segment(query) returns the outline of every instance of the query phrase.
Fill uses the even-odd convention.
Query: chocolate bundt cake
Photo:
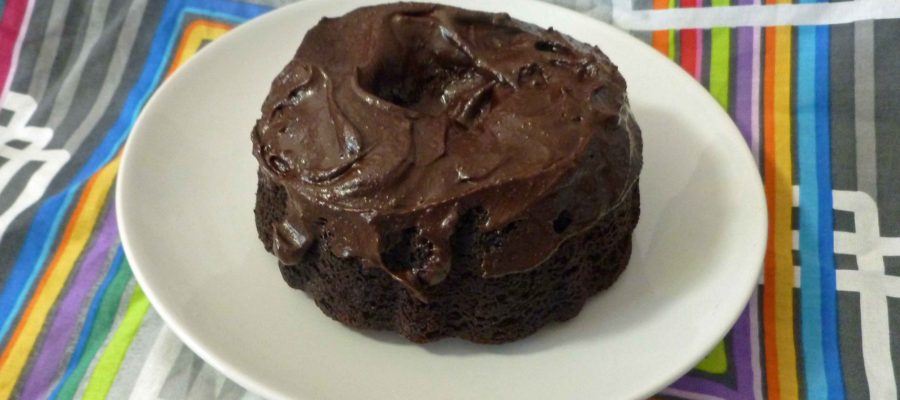
[[[638,177],[642,164],[640,130],[629,110],[623,78],[603,52],[558,32],[518,21],[505,14],[490,14],[431,4],[401,3],[357,9],[339,18],[323,18],[304,38],[296,54],[275,79],[252,133],[253,152],[259,162],[256,223],[263,246],[277,256],[283,277],[290,286],[307,292],[325,314],[352,327],[393,330],[418,343],[451,336],[482,343],[501,343],[525,337],[551,321],[564,321],[577,315],[588,297],[611,285],[629,262],[632,232],[639,217]]]

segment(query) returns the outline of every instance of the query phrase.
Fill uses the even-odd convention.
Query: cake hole
[[[567,210],[561,211],[553,222],[553,228],[556,233],[559,234],[563,233],[571,224],[573,221],[571,213]]]
[[[543,70],[537,63],[531,63],[519,69],[518,74],[518,84],[521,86],[528,86],[538,88],[546,86],[547,80]]]
[[[411,227],[405,229],[398,233],[387,235],[384,240],[386,249],[381,253],[381,257],[386,267],[393,272],[399,272],[422,267],[434,251],[434,247],[433,243],[421,236],[416,228]]]
[[[284,159],[278,156],[273,155],[268,157],[267,161],[270,168],[274,171],[279,175],[286,175],[290,170],[290,163]]]
[[[613,95],[610,89],[605,86],[601,86],[593,91],[591,95],[591,102],[597,107],[601,109],[618,110],[617,100]],[[609,117],[619,116],[617,112],[613,114]],[[613,121],[617,121],[617,118],[609,118]]]
[[[534,47],[539,51],[546,52],[559,53],[563,51],[568,50],[562,44],[552,41],[540,40],[535,42]]]

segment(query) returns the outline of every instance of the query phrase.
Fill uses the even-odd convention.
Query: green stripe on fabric
[[[149,301],[139,286],[136,286],[125,315],[118,329],[101,356],[92,374],[84,393],[84,399],[104,399],[108,393],[117,375],[119,368],[132,341],[138,331],[149,308]]]
[[[709,89],[712,95],[726,111],[729,109],[729,86],[730,70],[731,28],[713,28],[711,32],[710,82]]]
[[[60,389],[57,399],[64,399],[69,400],[73,398],[82,379],[96,354],[103,344],[113,325],[122,295],[132,277],[132,272],[124,257],[118,271],[109,286],[101,301],[97,314],[95,324],[86,343],[84,352],[76,367]]]
[[[709,86],[710,93],[727,112],[729,109],[729,86],[731,53],[731,28],[722,27],[711,29],[710,81]],[[727,6],[731,4],[731,0],[711,0],[712,7]]]
[[[728,364],[724,341],[720,341],[719,343],[708,356],[697,365],[696,368],[701,371],[714,374],[724,374],[727,370]]]
[[[668,55],[669,59],[674,61],[676,57],[676,30],[669,30],[668,35],[669,33],[669,38],[668,42],[669,44]]]
[[[676,30],[669,30],[668,35],[669,33],[669,38],[668,42],[669,44],[668,57],[674,61],[676,57]],[[677,7],[677,3],[676,0],[669,0],[668,8],[672,9]]]

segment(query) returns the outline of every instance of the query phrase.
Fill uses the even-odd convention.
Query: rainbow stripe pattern
[[[696,399],[897,398],[900,391],[900,184],[900,45],[900,7],[885,6],[876,12],[859,2],[764,0],[636,0],[632,2],[556,0],[563,4],[619,24],[672,60],[703,85],[735,121],[759,165],[770,214],[769,240],[759,289],[724,340],[695,369],[660,393],[657,397]],[[201,361],[168,330],[133,279],[119,242],[113,195],[120,149],[142,107],[159,84],[194,54],[238,24],[269,11],[278,1],[190,0],[97,0],[89,4],[64,0],[6,0],[0,20],[0,399],[141,398],[257,398]],[[762,15],[739,24],[741,12]]]

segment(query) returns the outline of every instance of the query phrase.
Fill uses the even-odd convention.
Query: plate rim
[[[134,123],[123,147],[115,189],[115,205],[118,214],[117,223],[124,252],[130,263],[134,277],[155,310],[169,329],[192,351],[228,378],[254,393],[270,399],[287,399],[295,397],[268,386],[244,373],[241,369],[221,357],[188,332],[186,327],[172,314],[148,280],[135,255],[126,220],[128,205],[122,200],[124,189],[129,185],[123,177],[130,166],[134,147],[133,133],[137,132],[147,114],[145,110],[152,109],[161,96],[180,76],[189,74],[205,58],[214,52],[200,52],[188,60],[167,79],[161,82],[145,104]],[[673,73],[679,74],[704,93],[702,108],[724,115],[728,130],[720,134],[735,148],[742,149],[733,155],[735,162],[758,171],[758,166],[734,121],[703,86],[675,63],[629,33],[603,21],[553,3],[536,0],[504,0],[504,7],[511,9],[516,6],[538,6],[598,26],[635,46],[645,48],[648,57],[657,57],[673,65]],[[738,296],[742,305],[728,320],[725,330],[715,335],[718,339],[707,344],[705,350],[689,358],[691,362],[671,369],[670,375],[654,384],[642,386],[640,397],[652,396],[670,385],[688,372],[711,352],[733,327],[759,285],[759,278],[763,269],[769,231],[768,205],[761,176],[755,175],[759,178],[752,181],[758,223],[756,237],[749,236],[747,243],[759,243],[754,259],[756,268],[754,284],[740,287],[742,291]],[[208,48],[226,47],[231,38],[258,25],[262,25],[279,13],[288,12],[292,8],[317,10],[323,6],[333,6],[337,4],[356,4],[360,7],[377,3],[382,4],[395,2],[397,0],[306,0],[276,8],[237,26],[218,39],[208,44]],[[452,0],[403,0],[403,1],[453,4]]]

